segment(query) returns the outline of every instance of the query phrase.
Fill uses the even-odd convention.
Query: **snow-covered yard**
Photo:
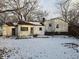
[[[13,39],[5,39],[5,40],[2,38],[0,38],[0,47],[1,49],[5,49],[7,52],[8,53],[4,53],[3,56],[4,59],[79,59],[79,51],[78,53],[79,49],[79,40],[77,40],[77,39],[73,37],[63,36],[51,36],[53,37],[45,38],[36,38],[26,39],[22,39],[18,40],[17,38],[17,40]]]

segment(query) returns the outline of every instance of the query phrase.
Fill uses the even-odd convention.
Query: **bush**
[[[33,34],[33,37],[37,37],[38,35],[39,34],[35,34],[34,36]]]

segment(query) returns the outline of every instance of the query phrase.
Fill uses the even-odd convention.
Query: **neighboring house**
[[[29,22],[20,21],[15,25],[14,23],[8,22],[7,23],[3,25],[3,35],[6,36],[15,36],[24,37],[32,35],[44,35],[45,30],[44,26],[43,26],[39,23],[40,24],[29,23],[31,22],[27,23]]]
[[[55,33],[60,34],[58,33],[62,34],[63,33],[64,34],[68,32],[68,23],[65,22],[58,18],[53,18],[55,19],[48,20],[44,23],[45,25],[45,29],[46,33],[50,33],[48,34],[52,33],[51,34]]]

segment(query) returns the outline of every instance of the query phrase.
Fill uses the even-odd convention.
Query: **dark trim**
[[[45,35],[69,35],[69,33],[67,32],[45,32]]]

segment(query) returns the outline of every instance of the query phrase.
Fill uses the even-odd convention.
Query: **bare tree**
[[[31,5],[34,2],[29,0],[28,2],[27,0],[23,0],[23,1],[22,0],[7,0],[4,2],[5,7],[4,6],[2,6],[2,4],[1,4],[1,7],[3,7],[4,9],[1,9],[0,12],[2,14],[4,13],[5,14],[7,12],[9,13],[10,12],[10,15],[12,11],[12,14],[16,15],[18,17],[18,20],[22,20],[23,16],[25,16],[23,15],[23,12],[24,14],[28,14],[32,8]],[[28,12],[26,13],[25,10]],[[29,9],[28,11],[26,10]],[[28,8],[26,9],[26,8]],[[30,9],[31,8],[31,9]]]
[[[59,11],[61,16],[65,22],[69,23],[77,19],[79,15],[79,3],[74,4],[73,2],[72,4],[72,0],[62,0],[58,2],[57,5],[59,7],[57,7]]]
[[[39,18],[40,20],[41,17],[45,17],[46,14],[47,13],[41,10],[39,10],[38,6],[39,8],[38,1],[36,0],[5,0],[4,6],[5,4],[4,9],[1,9],[0,11],[1,15],[3,13],[4,15],[7,11],[8,14],[12,14],[17,16],[18,21],[21,20],[27,21],[32,20],[35,18]]]
[[[7,1],[6,2],[7,8],[11,10],[8,11],[11,11],[12,9],[12,13],[18,17],[18,20],[23,20],[21,19],[26,20],[26,16],[33,10],[36,8],[37,0],[32,0],[34,1],[28,0],[9,0]]]
[[[66,22],[69,24],[69,27],[70,27],[70,31],[72,31],[72,34],[76,35],[74,33],[76,33],[77,35],[79,35],[79,31],[76,30],[77,29],[77,27],[73,25],[76,25],[79,18],[79,3],[75,3],[76,4],[72,3],[72,0],[62,0],[56,4],[57,4],[59,8],[58,9],[60,11],[60,15],[61,15],[62,19],[60,19]],[[73,32],[75,32],[73,33]],[[76,22],[75,21],[76,21]]]
[[[45,11],[39,10],[35,10],[37,11],[33,11],[33,16],[34,14],[33,18],[34,17],[40,22],[42,22],[44,20],[42,19],[48,16],[48,13]]]
[[[69,23],[70,22],[69,15],[70,6],[71,0],[62,0],[57,3],[57,7],[59,10],[60,14],[64,21]]]

